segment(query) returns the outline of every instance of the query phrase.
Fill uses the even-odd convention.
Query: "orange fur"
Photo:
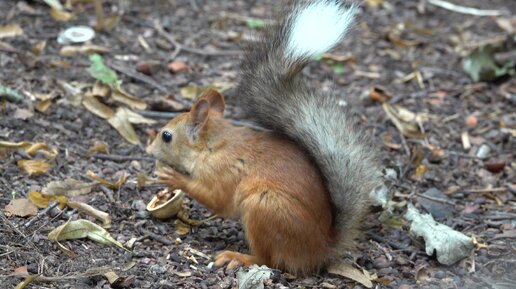
[[[240,218],[253,256],[227,251],[216,257],[216,265],[222,265],[228,262],[232,268],[237,264],[249,265],[255,263],[286,270],[295,273],[305,273],[317,271],[331,259],[335,241],[332,212],[329,195],[319,171],[309,159],[296,145],[284,138],[271,133],[254,131],[248,128],[232,126],[222,115],[224,104],[222,96],[212,91],[198,101],[208,101],[211,105],[205,122],[200,129],[193,122],[200,123],[196,104],[191,112],[183,114],[170,121],[164,128],[173,134],[173,140],[169,143],[165,143],[159,134],[147,150],[161,161],[174,169],[164,170],[161,174],[172,186],[183,190],[218,215],[223,217]]]

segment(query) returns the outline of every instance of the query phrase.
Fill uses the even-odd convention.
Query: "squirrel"
[[[241,78],[236,93],[244,112],[254,121],[268,130],[262,131],[232,125],[224,116],[225,103],[222,94],[210,89],[194,103],[190,111],[179,115],[162,128],[146,150],[158,160],[156,174],[171,186],[184,191],[218,216],[241,219],[251,254],[223,250],[215,258],[215,265],[233,268],[240,265],[249,266],[253,264],[264,265],[297,274],[315,273],[329,265],[345,252],[353,248],[353,241],[357,236],[359,224],[368,210],[370,193],[381,183],[375,148],[367,135],[346,108],[338,105],[338,100],[306,85],[300,74],[303,67],[338,43],[348,30],[358,9],[355,4],[334,0],[317,0],[313,1],[292,1],[278,23],[265,29],[264,36],[246,50],[242,65]]]

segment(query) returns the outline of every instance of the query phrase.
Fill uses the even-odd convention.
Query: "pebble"
[[[446,273],[443,271],[438,271],[434,273],[434,278],[441,279],[442,279],[446,277]]]
[[[188,69],[188,67],[186,63],[181,61],[174,61],[168,64],[168,68],[171,72],[175,73],[178,73],[184,71]]]
[[[378,269],[386,268],[390,266],[390,263],[385,256],[381,256],[377,258],[373,261],[373,266]]]
[[[412,286],[407,284],[403,284],[398,287],[400,289],[411,289],[412,287]]]
[[[134,200],[131,205],[131,208],[138,211],[145,211],[146,209],[146,205],[144,201],[140,199],[141,200]]]
[[[481,159],[485,159],[487,157],[491,150],[489,146],[485,144],[482,144],[478,149],[476,153],[476,157],[480,158]]]

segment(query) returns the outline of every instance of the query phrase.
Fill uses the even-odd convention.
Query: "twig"
[[[466,14],[478,16],[499,16],[507,14],[503,11],[495,10],[482,10],[474,8],[463,6],[458,5],[444,1],[440,0],[428,0],[429,3],[436,6],[452,11],[463,14]]]
[[[182,51],[186,51],[191,53],[198,54],[204,56],[233,56],[240,55],[242,51],[236,50],[232,50],[222,51],[218,50],[212,51],[198,49],[185,46],[177,41],[172,35],[166,32],[160,24],[156,22],[154,27],[160,36],[164,37],[168,41],[175,47],[175,49],[170,58],[174,58]]]
[[[497,192],[501,192],[506,191],[509,189],[504,187],[499,187],[497,188],[493,188],[475,189],[465,189],[464,192],[467,193],[480,193]]]
[[[373,240],[383,244],[388,244],[393,248],[397,250],[404,250],[408,248],[408,246],[399,243],[385,238],[377,234],[371,232],[367,232],[367,235]]]
[[[94,158],[106,160],[118,161],[119,162],[130,161],[134,160],[143,161],[154,161],[155,159],[149,157],[137,156],[126,156],[122,155],[104,154],[99,153],[92,156]]]
[[[46,214],[51,210],[55,208],[59,203],[55,201],[51,203],[50,203],[48,207],[41,211],[35,216],[32,218],[27,222],[26,222],[24,226],[27,228],[28,227],[35,221],[41,217],[42,216]]]
[[[447,154],[452,155],[453,155],[465,158],[478,159],[482,159],[479,157],[470,155],[458,152],[452,151],[445,151]]]
[[[135,224],[136,229],[143,235],[147,236],[152,239],[161,243],[165,245],[171,245],[173,242],[160,235],[154,233],[143,228],[143,224],[145,221],[141,222],[139,222]]]
[[[108,65],[113,68],[113,69],[126,75],[134,79],[142,82],[149,85],[154,88],[155,88],[164,93],[169,93],[169,90],[165,87],[158,83],[153,79],[147,76],[140,73],[134,72],[127,68],[112,62],[108,62]]]
[[[447,204],[454,206],[455,206],[455,204],[454,202],[443,199],[438,198],[430,196],[424,195],[425,194],[416,193],[417,196],[424,198],[434,201]]]

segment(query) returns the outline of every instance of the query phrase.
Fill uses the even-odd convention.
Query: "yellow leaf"
[[[46,187],[43,189],[42,194],[48,196],[66,196],[70,198],[73,197],[90,193],[94,185],[96,184],[92,183],[87,183],[73,179],[74,178],[69,178],[63,181],[55,181],[48,183]]]
[[[109,245],[114,245],[125,250],[127,250],[121,243],[117,241],[104,229],[98,225],[87,220],[83,219],[78,219],[80,220],[71,221],[64,224],[58,227],[51,231],[48,235],[48,239],[54,241],[58,241],[75,239],[88,238],[91,240],[104,244]]]
[[[17,163],[18,167],[30,175],[40,175],[45,173],[49,171],[51,167],[51,165],[45,162],[38,160],[19,160]]]
[[[366,0],[366,4],[371,7],[376,7],[381,6],[384,2],[384,0]]]
[[[133,96],[126,92],[119,86],[112,88],[112,91],[111,98],[116,101],[124,104],[130,107],[130,108],[143,110],[147,108],[147,104],[143,101]]]
[[[34,280],[38,278],[40,276],[38,275],[28,275],[23,281],[19,283],[18,284],[15,288],[16,289],[22,289],[24,288]]]
[[[50,202],[53,201],[57,201],[59,204],[59,206],[62,210],[68,202],[68,198],[64,196],[43,195],[39,192],[33,191],[34,192],[29,192],[28,197],[29,200],[35,205],[40,208],[47,208]]]
[[[10,25],[6,25],[0,26],[0,39],[3,38],[18,36],[23,34],[23,30],[22,29],[19,25],[15,24],[8,24]]]
[[[130,143],[136,145],[140,143],[139,139],[133,127],[128,118],[128,116],[125,110],[118,110],[114,116],[108,119],[108,122]]]
[[[124,112],[127,116],[129,121],[130,122],[134,124],[155,124],[156,122],[157,121],[147,118],[146,118],[139,114],[129,109],[124,107],[121,107],[117,109],[120,110],[124,110]]]
[[[51,104],[52,104],[52,100],[50,99],[46,99],[48,100],[41,100],[36,103],[35,109],[38,111],[43,113],[43,112],[47,111]]]
[[[179,220],[176,220],[175,223],[176,227],[176,231],[175,232],[180,235],[184,235],[189,233],[190,231],[190,226],[184,223]]]
[[[124,184],[126,180],[126,176],[125,171],[123,174],[117,181],[113,183],[102,178],[95,174],[93,171],[89,170],[87,172],[87,176],[92,179],[96,181],[101,184],[113,189],[120,189],[120,187]]]
[[[101,83],[100,81],[96,81],[95,85],[93,86],[91,94],[94,96],[102,97],[103,98],[108,96],[111,90],[109,86]]]
[[[87,110],[100,117],[105,119],[109,119],[113,117],[114,117],[115,114],[113,110],[108,106],[100,102],[96,97],[92,96],[85,96],[82,102],[82,103]]]
[[[67,22],[74,18],[76,16],[72,13],[70,13],[63,10],[59,10],[54,8],[51,8],[50,15],[54,20],[63,22]]]
[[[89,44],[83,44],[85,45],[77,46],[63,46],[59,52],[60,56],[71,57],[75,56],[78,54],[91,54],[95,53],[102,54],[110,52],[112,50],[109,48],[97,45]]]
[[[93,147],[90,148],[87,153],[86,156],[89,158],[94,155],[98,153],[102,153],[106,154],[110,152],[106,143],[98,142],[96,142]]]
[[[333,264],[328,267],[327,271],[332,274],[343,276],[358,282],[368,288],[372,288],[373,286],[372,282],[370,282],[376,278],[371,278],[370,274],[361,271],[354,267],[350,264],[345,263]]]
[[[39,56],[45,48],[46,46],[46,42],[45,40],[37,42],[34,46],[33,46],[31,51],[35,56]]]
[[[421,177],[426,173],[427,169],[428,168],[424,165],[420,165],[416,168],[416,172],[415,172],[417,177]]]

